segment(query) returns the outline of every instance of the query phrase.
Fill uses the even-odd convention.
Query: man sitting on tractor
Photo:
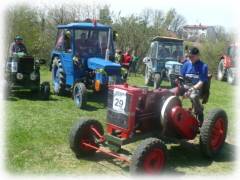
[[[23,42],[23,38],[19,35],[18,34],[15,38],[13,43],[11,43],[9,51],[10,57],[11,55],[12,57],[13,53],[17,53],[22,52],[22,53],[27,54],[27,50]]]
[[[80,39],[77,39],[77,43],[76,41],[78,53],[84,56],[85,54],[86,56],[87,42],[87,37],[86,33],[83,32],[82,34],[81,32]]]
[[[165,58],[170,56],[170,54],[169,49],[164,46],[166,45],[161,45],[163,46],[159,48],[159,53],[161,57],[161,58]]]
[[[204,63],[200,60],[199,53],[200,55],[198,48],[194,47],[190,49],[189,54],[190,61],[188,61],[183,64],[182,71],[181,70],[182,75],[186,80],[188,86],[187,89],[188,89],[187,93],[191,101],[192,101],[195,114],[197,114],[200,121],[203,121],[203,107],[201,103],[200,102],[200,96],[204,83],[207,83],[208,79],[208,65]]]
[[[100,50],[98,37],[98,33],[97,31],[93,31],[92,34],[92,35],[87,41],[88,47],[89,45],[89,49],[91,52],[89,53],[94,54],[99,54],[101,50]]]

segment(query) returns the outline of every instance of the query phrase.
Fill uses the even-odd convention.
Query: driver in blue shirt
[[[199,55],[200,53],[198,48],[194,47],[190,49],[189,54],[189,58],[190,60],[184,63],[181,72],[182,76],[185,78],[187,86],[189,97],[193,104],[194,109],[196,115],[197,113],[199,121],[203,121],[203,107],[201,103],[200,102],[200,94],[202,90],[203,84],[207,82],[208,80],[208,65],[201,61]]]

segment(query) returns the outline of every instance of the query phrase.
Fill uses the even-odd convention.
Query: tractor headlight
[[[107,75],[107,72],[103,69],[98,69],[95,71],[104,75]]]
[[[17,72],[18,67],[18,63],[13,61],[12,63],[11,61],[11,72],[13,72],[13,73]]]
[[[33,71],[30,75],[30,79],[33,81],[37,79],[37,74],[34,72]]]
[[[17,73],[16,76],[17,79],[22,80],[23,78],[23,74],[21,73]]]
[[[80,59],[76,56],[74,56],[73,59],[74,62],[78,62],[79,60]]]
[[[124,75],[128,72],[127,71],[125,68],[121,68],[121,74]]]
[[[174,68],[175,73],[180,73],[181,66],[177,65],[175,65]]]

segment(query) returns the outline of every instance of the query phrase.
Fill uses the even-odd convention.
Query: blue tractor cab
[[[114,63],[114,56],[115,52],[114,47],[114,33],[112,30],[111,26],[101,24],[94,21],[95,22],[89,21],[84,22],[72,23],[65,25],[58,25],[58,31],[54,49],[51,53],[51,60],[50,69],[52,72],[52,77],[54,93],[60,95],[67,91],[71,91],[76,105],[80,108],[84,107],[86,100],[86,89],[92,89],[95,91],[100,91],[107,88],[108,84],[122,83],[122,73],[120,64]]]
[[[183,40],[181,39],[169,37],[159,36],[155,36],[151,41],[149,50],[146,56],[143,60],[145,64],[145,85],[149,85],[153,84],[155,89],[159,88],[163,80],[165,81],[169,81],[171,84],[171,86],[175,86],[175,77],[179,75],[182,65],[180,62],[184,57],[183,42]]]

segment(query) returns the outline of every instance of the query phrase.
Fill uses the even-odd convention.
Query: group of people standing
[[[136,75],[138,64],[140,58],[139,57],[135,51],[132,52],[132,51],[129,47],[124,54],[123,51],[121,49],[117,49],[116,51],[115,58],[115,62],[118,63],[129,72],[135,73],[135,75]]]

